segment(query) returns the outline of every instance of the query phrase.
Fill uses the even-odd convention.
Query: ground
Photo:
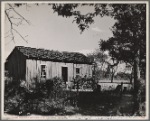
[[[95,95],[91,93],[92,94],[86,93],[88,94],[83,94],[79,95],[82,96],[82,99],[80,98],[79,106],[77,107],[80,109],[75,112],[82,115],[87,115],[104,116],[120,116],[127,115],[125,116],[132,115],[133,105],[133,98],[131,94],[125,94],[121,96],[120,95],[116,95],[102,94],[95,94]],[[84,95],[86,96],[83,96]]]
[[[132,114],[133,108],[133,98],[131,94],[123,94],[122,96],[114,94],[108,94],[111,92],[100,93],[99,91],[98,93],[92,92],[80,92],[79,95],[77,105],[66,105],[64,110],[62,111],[60,111],[52,115],[60,115],[64,116],[68,115],[72,116],[76,115],[93,116],[130,116],[134,114]],[[50,114],[45,114],[48,115]]]
[[[5,96],[9,97],[5,102],[5,113],[7,116],[11,114],[11,116],[15,114],[17,114],[14,116],[20,116],[18,115],[24,116],[31,117],[35,115],[47,117],[48,116],[56,116],[54,115],[61,116],[108,116],[132,116],[130,117],[137,116],[145,116],[145,95],[144,93],[140,96],[144,96],[142,103],[140,102],[138,103],[144,104],[140,109],[144,111],[139,113],[140,112],[134,110],[135,104],[133,98],[133,91],[126,91],[128,90],[122,92],[116,88],[115,90],[100,91],[99,87],[96,90],[92,91],[81,91],[77,92],[77,90],[72,91],[70,90],[60,90],[57,87],[53,92],[52,90],[50,95],[47,91],[47,93],[43,93],[48,89],[42,88],[40,88],[40,92],[41,93],[37,92],[37,97],[31,98],[34,95],[30,95],[23,89],[21,94],[21,89],[19,87],[19,93],[17,89],[15,90],[18,92],[14,97],[15,98],[11,98],[9,94]],[[19,98],[20,99],[18,94],[22,97],[23,101],[22,102],[24,103],[20,103]],[[60,91],[56,93],[55,92],[59,90]],[[136,115],[134,113],[138,112]],[[18,104],[17,99],[19,102]],[[6,113],[7,110],[7,115]]]

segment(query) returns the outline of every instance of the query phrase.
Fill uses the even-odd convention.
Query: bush
[[[134,104],[137,110],[134,111],[134,115],[138,115],[145,116],[145,108],[146,94],[146,85],[145,80],[141,79],[138,79],[136,85],[137,83],[137,90],[134,90],[135,94],[134,92]]]
[[[14,81],[7,81],[10,82],[6,84],[5,92],[5,111],[9,113],[20,115],[27,115],[32,113],[41,114],[51,115],[58,114],[64,114],[68,111],[66,107],[70,107],[74,108],[77,106],[78,100],[78,96],[79,96],[77,92],[73,92],[66,90],[66,85],[63,81],[63,80],[57,77],[51,79],[43,81],[39,80],[36,78],[32,80],[32,82],[28,88],[26,81],[22,81],[21,84],[17,81],[13,80]],[[92,90],[96,84],[93,78],[86,78],[88,77],[80,78],[82,77],[72,81],[74,81],[79,83],[79,85],[83,85],[84,83],[85,88],[91,88]]]
[[[86,77],[77,76],[72,82],[74,83],[72,87],[74,89],[78,89],[76,88],[81,89],[93,89],[94,90],[97,84],[94,79],[93,77],[88,77],[84,76]]]
[[[8,111],[6,112],[20,115],[25,115],[30,113],[47,114],[51,114],[58,113],[64,109],[64,101],[66,100],[67,96],[66,92],[64,91],[65,85],[61,79],[56,77],[55,78],[48,80],[47,80],[44,82],[40,83],[40,81],[35,80],[35,82],[37,82],[34,87],[34,88],[32,87],[29,89],[25,86],[17,84],[16,85],[16,81],[14,80],[6,85],[5,92],[5,111]],[[25,82],[24,85],[26,85]],[[10,90],[12,91],[9,91]]]

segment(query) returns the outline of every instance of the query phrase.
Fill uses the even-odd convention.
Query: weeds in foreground
[[[136,115],[145,116],[145,85],[140,83],[138,94],[137,92],[138,97],[139,109],[134,112],[131,111],[134,107],[133,97],[130,93],[129,96],[123,95],[122,96],[114,93],[115,92],[110,91],[100,92],[101,91],[89,92],[80,92],[77,96],[76,92],[69,91],[65,91],[65,85],[60,78],[55,77],[53,79],[38,83],[34,84],[32,84],[33,87],[29,89],[22,85],[22,86],[18,85],[18,82],[14,81],[11,81],[5,84],[5,105],[4,107],[6,112],[10,114],[23,115],[35,114],[50,115],[72,115],[78,113],[78,114],[87,115],[88,115],[111,116],[109,115],[117,116],[129,116]],[[37,82],[36,79],[35,82]]]

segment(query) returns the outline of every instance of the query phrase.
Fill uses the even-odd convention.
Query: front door
[[[65,84],[68,80],[68,68],[66,67],[62,67],[62,78],[65,82]]]

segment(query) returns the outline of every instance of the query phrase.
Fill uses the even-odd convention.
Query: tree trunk
[[[139,53],[138,51],[137,55],[134,60],[134,96],[133,94],[134,102],[134,108],[133,106],[134,110],[133,108],[133,113],[138,112],[139,108],[138,95],[138,88],[139,86],[138,81],[140,78],[140,73],[139,62],[139,58],[138,53]]]
[[[112,70],[111,79],[111,83],[113,83],[114,74],[114,70]]]
[[[134,91],[137,91],[137,86],[138,86],[137,82],[140,77],[140,71],[139,62],[139,58],[140,57],[136,56],[134,62]]]
[[[133,72],[133,66],[132,69],[130,76],[130,84],[132,84]]]

